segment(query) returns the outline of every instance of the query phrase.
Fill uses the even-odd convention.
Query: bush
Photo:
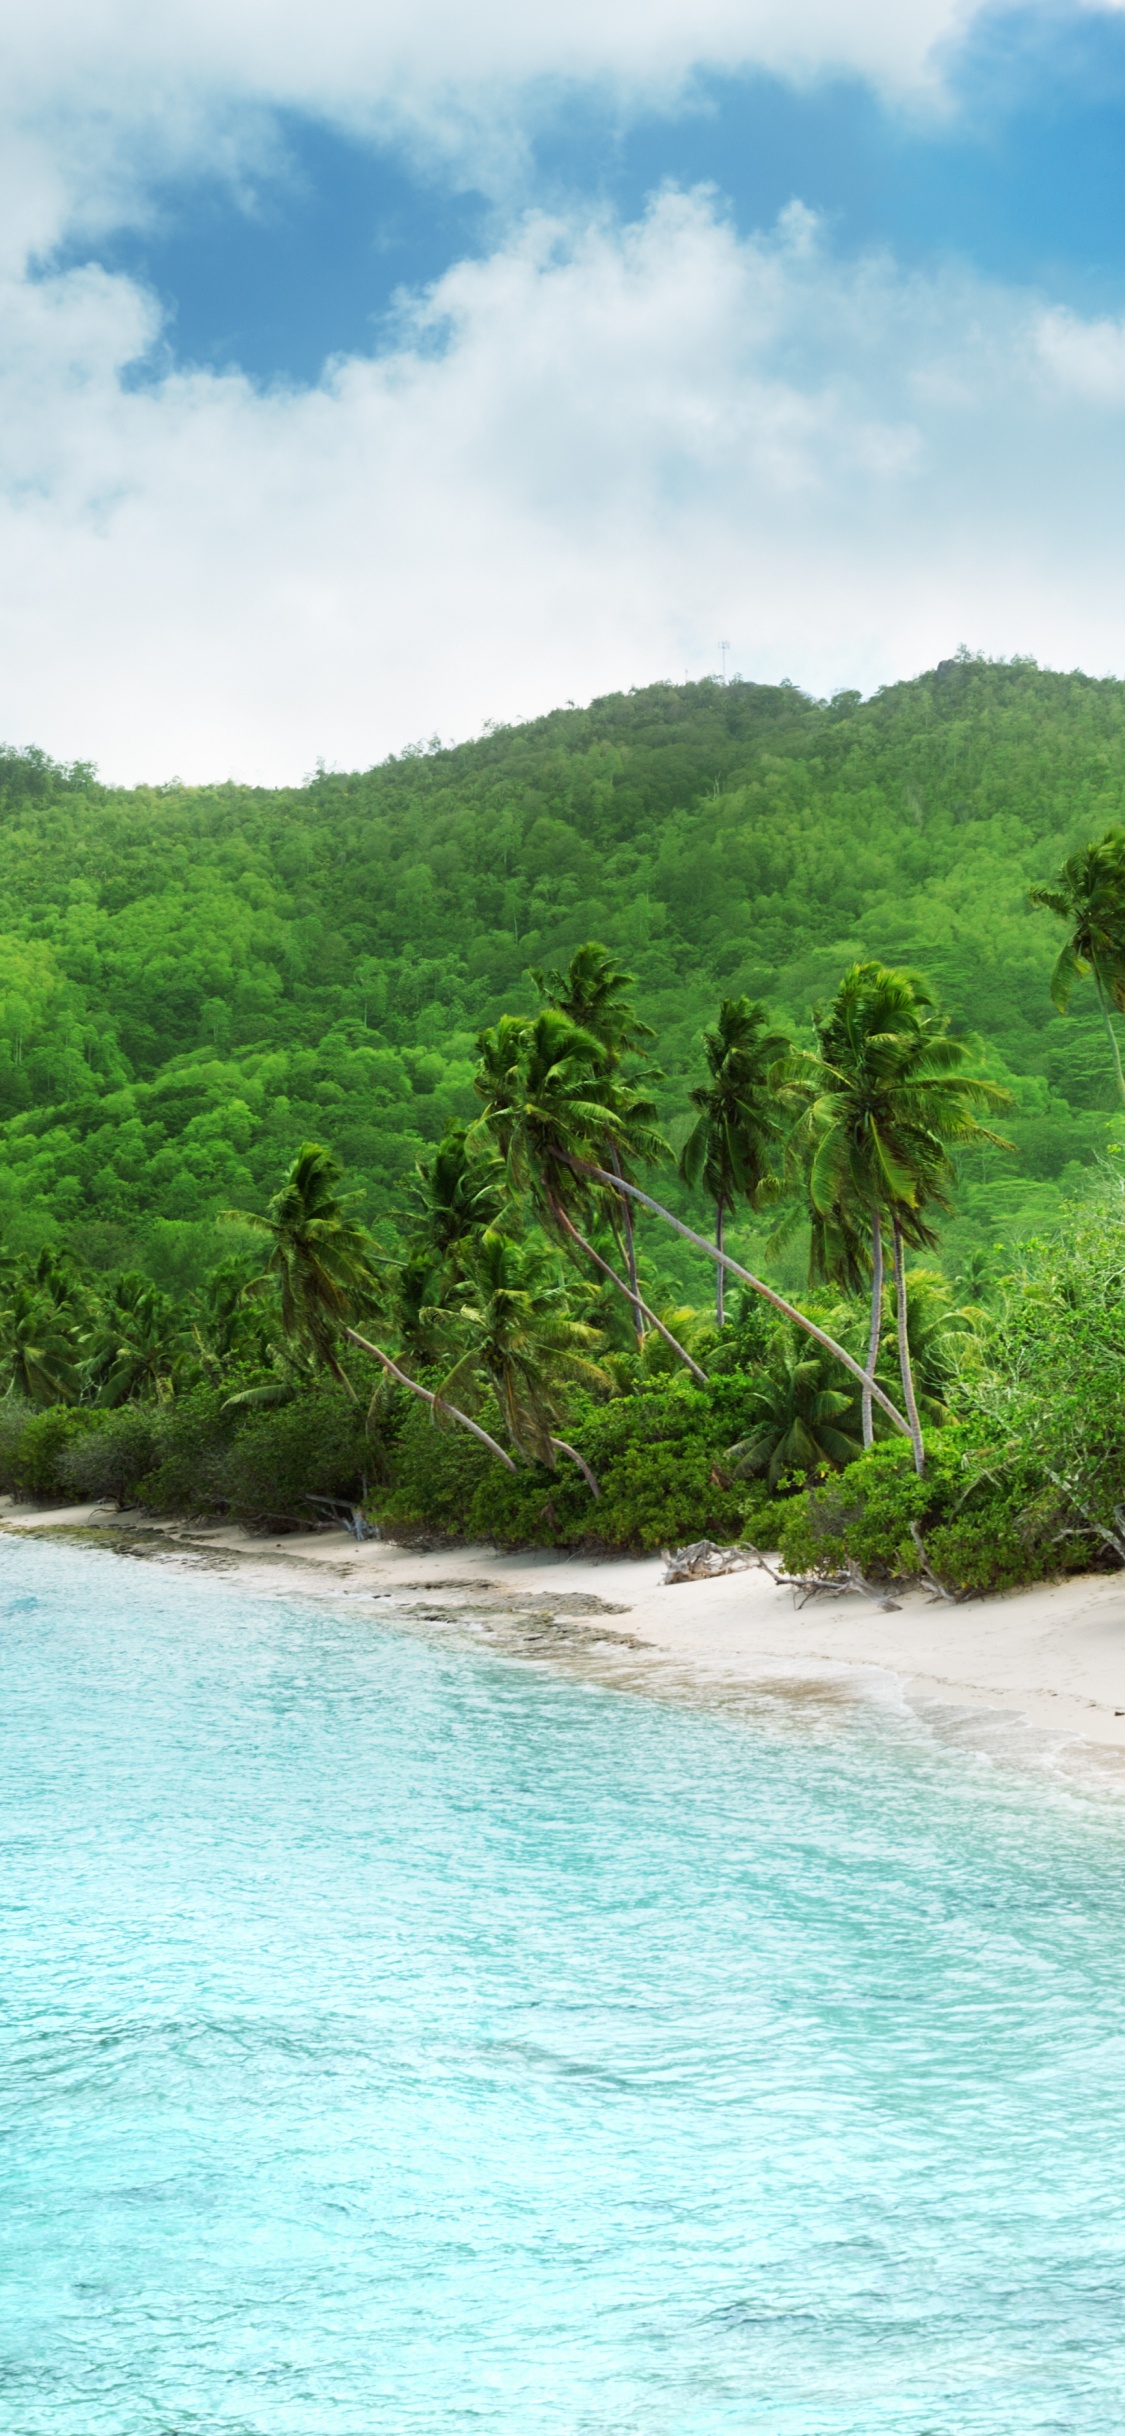
[[[150,1456],[129,1486],[137,1501],[155,1513],[182,1514],[223,1513],[229,1506],[228,1461],[240,1416],[223,1412],[227,1390],[200,1385],[161,1410],[154,1430]]]
[[[231,1512],[241,1521],[260,1527],[310,1527],[317,1511],[307,1500],[315,1494],[361,1503],[365,1495],[372,1458],[363,1409],[350,1403],[342,1389],[324,1386],[294,1399],[293,1403],[254,1412],[249,1419],[243,1418],[227,1454],[224,1470],[226,1494]]]
[[[386,1477],[369,1501],[369,1509],[384,1530],[463,1537],[478,1490],[493,1480],[512,1488],[517,1485],[492,1454],[459,1425],[437,1425],[419,1399],[401,1393],[392,1398],[387,1423],[381,1429],[375,1457]],[[481,1424],[504,1440],[498,1414],[488,1405],[480,1415]]]
[[[58,1465],[69,1495],[81,1500],[111,1500],[123,1507],[136,1501],[139,1482],[158,1458],[161,1413],[153,1406],[128,1405],[114,1411],[93,1411],[88,1414],[89,1427],[65,1447]]]
[[[554,1474],[537,1465],[522,1466],[514,1477],[462,1430],[437,1428],[420,1408],[406,1416],[389,1459],[390,1484],[372,1500],[372,1510],[385,1530],[429,1530],[510,1545],[592,1546],[639,1553],[692,1537],[735,1538],[761,1492],[747,1483],[732,1483],[724,1468],[725,1451],[745,1426],[750,1381],[733,1376],[700,1391],[685,1380],[659,1381],[600,1405],[579,1398],[566,1434],[591,1465],[603,1493],[595,1500],[577,1467],[563,1455]],[[485,1425],[496,1429],[496,1416],[484,1413]]]
[[[60,1405],[25,1415],[17,1431],[13,1432],[3,1452],[5,1483],[11,1493],[48,1504],[63,1501],[73,1496],[65,1468],[68,1451],[97,1425],[98,1416],[88,1408]]]
[[[1058,1544],[1059,1507],[1029,1472],[996,1464],[996,1450],[981,1441],[980,1430],[961,1423],[925,1435],[926,1474],[917,1478],[909,1444],[898,1438],[878,1444],[849,1466],[839,1479],[795,1498],[780,1514],[779,1548],[787,1571],[827,1577],[850,1560],[866,1578],[884,1581],[918,1576],[921,1556],[910,1527],[914,1523],[922,1537],[927,1561],[937,1577],[958,1594],[997,1592],[1063,1571]],[[1089,1550],[1075,1548],[1075,1561],[1088,1561]]]
[[[5,1397],[0,1403],[0,1495],[19,1495],[19,1453],[25,1429],[36,1408],[13,1397]]]

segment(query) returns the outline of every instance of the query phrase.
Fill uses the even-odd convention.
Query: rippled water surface
[[[942,1747],[893,1711],[777,1710],[749,1723],[582,1684],[375,1625],[352,1605],[268,1599],[150,1565],[0,1538],[2,1881],[0,2231],[0,2426],[6,2436],[415,2436],[713,2436],[960,2436],[1119,2431],[1125,2421],[1125,1822],[1118,1807]]]

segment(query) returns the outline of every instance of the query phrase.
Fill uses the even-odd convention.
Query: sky
[[[356,768],[436,736],[448,742],[608,690],[719,673],[864,694],[967,649],[1125,676],[1125,5],[997,9],[939,0],[569,0],[566,9],[502,0],[182,0],[39,0],[0,28],[0,737],[97,764],[106,780],[298,782],[317,766]]]

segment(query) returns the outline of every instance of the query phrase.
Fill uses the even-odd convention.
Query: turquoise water
[[[0,2007],[0,2430],[11,2436],[701,2436],[1011,2436],[1120,2430],[1125,2420],[1125,1821],[1114,1806],[948,1749],[896,1712],[779,1711],[749,1723],[564,1681],[511,1661],[394,1634],[351,1607],[259,1598],[149,1565],[0,1539],[2,1880]]]

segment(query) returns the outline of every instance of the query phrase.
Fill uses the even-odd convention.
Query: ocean
[[[739,1714],[575,1679],[359,1607],[86,1549],[0,1538],[0,2432],[8,2436],[723,2436],[1118,2436],[1125,2417],[1125,1806],[1117,1795],[947,1741],[893,1700],[774,1696]]]

